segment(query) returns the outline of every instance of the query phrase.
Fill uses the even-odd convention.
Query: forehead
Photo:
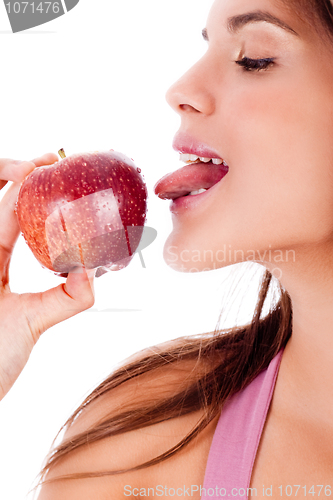
[[[214,0],[211,10],[222,12],[241,11],[250,11],[260,9],[270,9],[276,12],[282,12],[287,10],[285,4],[283,0]],[[286,2],[286,4],[293,3],[292,2]]]
[[[247,14],[258,12],[268,14],[267,19],[271,16],[272,20],[274,18],[281,21],[281,24],[289,27],[301,36],[306,37],[309,32],[309,26],[294,13],[292,7],[292,2],[288,4],[282,0],[215,0],[210,10],[207,22],[207,29],[208,27],[218,23],[220,27],[228,28],[228,20],[237,16],[243,16]],[[245,26],[240,23],[238,26]]]

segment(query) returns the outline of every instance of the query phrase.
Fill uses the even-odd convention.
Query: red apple
[[[140,241],[146,217],[147,203],[147,190],[139,169],[135,166],[134,162],[124,155],[112,150],[107,151],[77,154],[64,158],[53,165],[36,168],[23,181],[17,198],[16,211],[20,228],[27,243],[38,261],[45,267],[62,276],[66,276],[68,272],[79,265],[84,265],[87,269],[102,268],[120,269],[129,264]]]

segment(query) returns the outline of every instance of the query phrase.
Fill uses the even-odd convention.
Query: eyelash
[[[253,59],[246,57],[244,57],[240,60],[234,62],[242,67],[243,67],[244,71],[258,71],[266,70],[271,66],[274,64],[274,58]]]

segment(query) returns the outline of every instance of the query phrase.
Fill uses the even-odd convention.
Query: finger
[[[94,302],[94,293],[93,282],[95,271],[91,270],[87,273],[85,269],[81,268],[80,272],[69,272],[66,283],[41,293],[37,294],[26,294],[21,298],[25,297],[25,311],[28,322],[35,341],[36,342],[41,334],[49,328],[60,322],[65,320],[93,306]]]
[[[5,181],[22,182],[25,177],[33,170],[37,167],[53,164],[59,160],[58,156],[53,153],[47,153],[39,157],[38,157],[31,161],[24,161],[16,160],[5,158],[0,159],[0,177],[1,181]],[[3,186],[0,183],[0,190]]]
[[[21,162],[14,160],[10,160],[11,164],[0,159],[0,170],[1,168],[1,161],[4,171],[8,173],[11,167],[13,170],[13,175],[15,170],[18,181],[13,183],[9,188],[3,197],[0,204],[0,259],[1,269],[3,269],[4,261],[6,263],[11,254],[16,241],[20,233],[20,229],[15,212],[15,206],[20,186],[20,181],[32,170],[39,166],[52,164],[59,159],[54,153],[48,153],[30,162]],[[15,176],[11,175],[11,180],[13,180]]]
[[[47,153],[42,156],[38,157],[31,161],[33,162],[36,167],[46,166],[47,165],[51,165],[59,161],[59,157],[54,153]]]
[[[23,161],[8,159],[0,159],[0,178],[2,181],[6,181],[21,182],[30,172],[36,168],[36,164],[32,162],[27,161]]]
[[[14,211],[17,197],[20,187],[20,183],[13,183],[9,188],[1,201],[0,206],[0,269],[2,270],[4,265],[7,263],[10,257],[15,243],[20,233],[20,230],[16,215]]]

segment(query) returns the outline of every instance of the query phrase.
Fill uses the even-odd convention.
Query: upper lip
[[[180,153],[185,154],[190,154],[195,155],[202,158],[214,158],[223,159],[217,151],[200,141],[188,134],[183,132],[178,132],[175,136],[172,145],[173,149]]]

